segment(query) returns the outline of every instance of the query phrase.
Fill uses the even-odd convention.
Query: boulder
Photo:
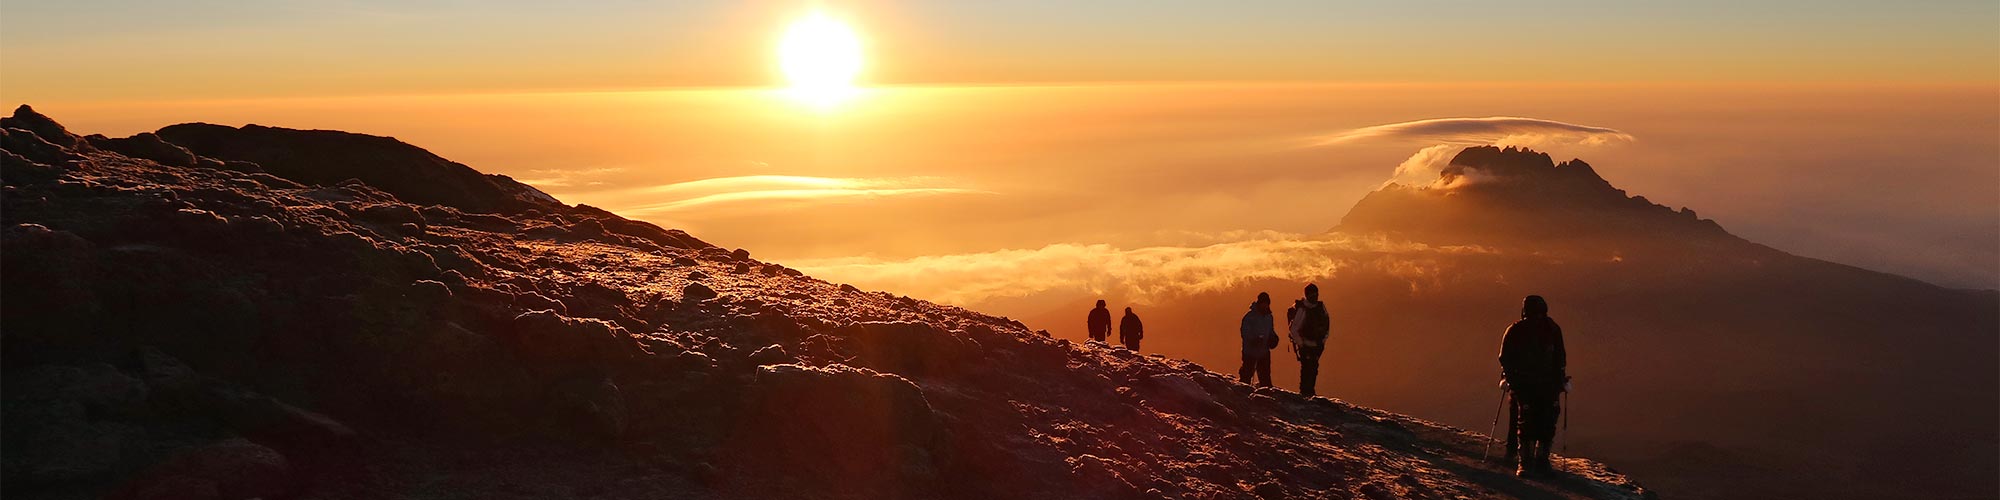
[[[82,156],[60,145],[52,143],[44,138],[28,130],[8,127],[0,129],[0,148],[33,162],[47,164],[57,164],[82,158]]]
[[[149,132],[144,132],[125,138],[110,138],[100,135],[92,135],[87,137],[89,144],[99,149],[115,152],[129,157],[154,161],[163,165],[184,167],[197,165],[198,157],[187,149],[165,141],[157,135]]]
[[[273,449],[239,438],[232,438],[183,451],[145,470],[133,481],[122,486],[107,498],[121,500],[185,499],[190,500],[229,500],[282,498],[292,492],[295,485],[290,463],[285,456]]]
[[[86,480],[112,472],[129,455],[144,451],[134,444],[143,433],[140,428],[117,421],[136,416],[146,409],[146,389],[143,383],[123,374],[108,365],[94,364],[83,366],[42,365],[19,370],[5,378],[4,404],[0,404],[0,417],[6,424],[0,435],[6,453],[0,455],[0,472],[5,474],[10,486]]]
[[[782,345],[774,344],[753,351],[747,358],[752,364],[761,365],[766,365],[786,363],[793,361],[793,357],[786,352]]]
[[[1092,454],[1085,454],[1069,458],[1068,462],[1071,466],[1069,477],[1073,483],[1075,490],[1090,498],[1140,498],[1140,493],[1124,476],[1118,469],[1115,462]]]
[[[929,324],[912,322],[863,322],[838,328],[832,332],[834,337],[842,339],[842,345],[857,356],[853,362],[881,370],[920,377],[966,369],[965,364],[974,362],[980,356],[976,345],[951,332]]]
[[[1216,416],[1228,414],[1228,410],[1216,401],[1215,396],[1206,389],[1200,383],[1183,373],[1162,373],[1149,376],[1145,379],[1150,390],[1142,394],[1148,402],[1164,410],[1193,415]]]
[[[614,360],[629,359],[644,352],[642,347],[621,327],[603,320],[587,318],[580,319],[567,317],[551,311],[542,310],[523,313],[513,318],[510,335],[513,349],[524,358],[541,364],[595,364]]]
[[[315,449],[323,449],[349,445],[357,435],[356,431],[331,417],[294,406],[242,388],[225,385],[215,385],[206,388],[207,396],[206,404],[214,415],[236,433],[279,445]]]
[[[557,382],[553,387],[549,403],[558,422],[576,434],[599,439],[615,439],[624,435],[628,428],[629,417],[622,390],[614,381],[605,377],[573,377]]]
[[[94,415],[110,415],[129,416],[141,414],[147,410],[148,389],[143,382],[125,374],[109,364],[96,363],[82,366],[40,365],[10,377],[6,382],[8,399],[57,400],[70,400],[82,405],[83,409]]]
[[[532,291],[518,293],[513,296],[515,305],[522,309],[530,311],[549,311],[559,315],[568,315],[568,307],[562,302]]]
[[[406,296],[412,300],[414,304],[421,306],[434,306],[444,303],[454,297],[450,287],[441,281],[431,280],[417,280],[411,284]]]
[[[48,143],[66,149],[77,149],[88,148],[88,144],[75,134],[69,132],[64,126],[50,118],[37,112],[28,105],[24,104],[16,108],[12,116],[0,119],[0,128],[24,130]]]
[[[717,292],[711,288],[699,282],[694,282],[685,286],[682,291],[682,301],[683,303],[704,301],[718,296]]]
[[[744,411],[738,416],[737,435],[732,436],[731,466],[759,479],[784,482],[829,496],[896,498],[926,496],[921,493],[936,486],[938,459],[933,453],[944,434],[941,422],[920,388],[900,376],[841,365],[818,367],[785,364],[758,367],[746,392]]]

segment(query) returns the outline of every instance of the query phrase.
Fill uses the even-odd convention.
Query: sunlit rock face
[[[1431,185],[1389,184],[1366,196],[1342,219],[1336,231],[1355,234],[1382,233],[1406,239],[1437,244],[1466,244],[1594,253],[1637,252],[1656,245],[1750,245],[1688,209],[1675,210],[1615,188],[1586,163],[1578,159],[1555,164],[1547,154],[1525,149],[1482,146],[1467,148],[1455,156]]]
[[[331,132],[203,126],[170,127],[158,136],[196,156],[190,161],[148,138],[109,142],[103,151],[25,108],[9,123],[0,162],[0,274],[4,274],[4,403],[5,493],[8,498],[1114,498],[1646,498],[1652,493],[1595,461],[1563,457],[1561,481],[1523,482],[1480,460],[1482,439],[1465,431],[1339,401],[1244,385],[1194,363],[1053,338],[1017,321],[838,284],[597,209],[522,198],[466,168],[392,139]],[[120,154],[139,150],[183,166]]]

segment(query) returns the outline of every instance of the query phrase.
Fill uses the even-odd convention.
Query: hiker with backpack
[[[1089,340],[1104,342],[1108,339],[1112,328],[1110,314],[1103,299],[1096,301],[1095,308],[1088,313],[1087,320],[1087,333]]]
[[[1250,383],[1253,372],[1257,379],[1256,386],[1261,387],[1271,387],[1271,350],[1277,346],[1279,341],[1275,329],[1270,294],[1260,292],[1242,319],[1240,327],[1242,365],[1239,369],[1239,380],[1245,383]]]
[[[1548,305],[1541,296],[1531,295],[1524,299],[1520,320],[1509,326],[1504,335],[1500,358],[1504,381],[1518,419],[1516,432],[1520,449],[1520,463],[1516,474],[1523,477],[1541,476],[1552,472],[1550,453],[1560,412],[1560,395],[1567,391],[1569,378],[1566,373],[1566,354],[1561,329],[1548,315]]]
[[[1140,350],[1140,341],[1143,337],[1143,325],[1139,318],[1128,306],[1119,324],[1119,341],[1130,350],[1136,352]]]
[[[1296,301],[1293,307],[1288,310],[1289,335],[1296,357],[1300,363],[1300,394],[1309,397],[1316,395],[1316,380],[1320,358],[1330,331],[1330,316],[1324,304],[1319,299],[1317,284],[1308,284],[1304,290],[1305,297]]]

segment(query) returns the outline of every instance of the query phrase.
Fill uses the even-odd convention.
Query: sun
[[[790,90],[793,95],[807,102],[823,106],[831,105],[847,99],[856,93],[854,81],[863,69],[863,58],[861,40],[849,26],[823,12],[815,11],[792,23],[786,30],[779,44],[778,54],[781,69],[790,84]]]

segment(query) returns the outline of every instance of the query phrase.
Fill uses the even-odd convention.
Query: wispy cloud
[[[1336,235],[1314,237],[1265,233],[1253,239],[1193,247],[1168,246],[1124,249],[1104,244],[1057,244],[1036,248],[887,260],[863,257],[796,261],[787,263],[817,277],[963,305],[976,304],[990,299],[1031,296],[1051,292],[1073,292],[1124,297],[1146,304],[1191,294],[1225,290],[1245,283],[1271,279],[1305,281],[1332,277],[1362,257],[1390,253],[1408,256],[1449,253],[1483,253],[1489,250],[1473,247],[1436,247],[1387,240]]]
[[[712,178],[620,190],[592,195],[594,199],[607,200],[605,208],[631,216],[662,215],[725,207],[754,201],[767,208],[774,202],[784,204],[821,203],[928,195],[989,194],[993,192],[953,184],[949,179],[937,177],[855,178],[774,175],[755,175]]]
[[[527,171],[527,176],[515,179],[519,182],[542,189],[597,186],[605,184],[602,178],[609,175],[621,173],[627,170],[621,167],[604,167],[599,168],[565,169],[539,169]]]
[[[1390,140],[1466,146],[1475,145],[1505,145],[1534,146],[1540,143],[1551,142],[1582,144],[1604,144],[1633,141],[1635,137],[1615,129],[1533,118],[1496,116],[1477,118],[1439,118],[1387,124],[1353,129],[1334,134],[1317,142],[1321,145],[1327,145],[1372,140]]]

